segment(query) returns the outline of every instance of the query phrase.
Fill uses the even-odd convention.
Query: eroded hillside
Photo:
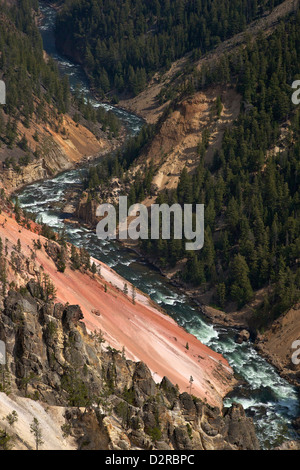
[[[9,149],[4,146],[0,149],[0,187],[4,188],[7,193],[11,193],[27,184],[53,176],[62,171],[72,168],[77,164],[91,158],[105,154],[113,148],[113,144],[104,136],[98,139],[92,132],[82,125],[75,123],[70,116],[64,115],[62,119],[62,126],[60,130],[56,127],[52,125],[32,122],[29,129],[24,128],[20,123],[17,128],[17,134],[26,140],[26,148],[25,152],[21,149],[17,147]],[[24,157],[30,155],[26,164],[20,163]],[[35,151],[37,156],[32,156]]]
[[[120,128],[119,123],[102,110],[96,111],[80,97],[72,94],[67,77],[62,77],[55,62],[43,50],[43,46],[37,25],[40,18],[39,11],[35,2],[26,2],[20,1],[17,8],[16,2],[0,2],[0,42],[1,46],[0,77],[6,84],[6,104],[0,106],[0,184],[7,192],[11,192],[28,183],[45,178],[72,167],[83,160],[106,153],[119,145],[120,141],[116,135]]]
[[[90,260],[89,255],[82,249],[77,255],[69,245],[63,246],[40,235],[40,228],[29,222],[33,232],[27,229],[25,220],[22,228],[8,211],[2,211],[0,218],[0,236],[2,240],[1,274],[2,292],[6,292],[10,285],[18,289],[33,279],[44,285],[49,283],[54,289],[50,296],[58,302],[80,305],[86,327],[92,332],[101,330],[105,341],[112,347],[122,351],[124,347],[128,358],[145,362],[155,375],[156,380],[160,380],[166,375],[176,384],[183,393],[188,388],[190,375],[196,376],[193,385],[193,393],[213,405],[221,406],[222,399],[232,387],[235,382],[232,371],[226,360],[203,345],[193,336],[184,331],[168,316],[152,303],[146,295],[136,292],[133,300],[132,293],[133,287],[111,270],[96,260]],[[124,293],[124,284],[128,284],[128,294]],[[92,263],[95,269],[93,274],[88,267]]]
[[[205,164],[212,165],[214,153],[221,148],[223,136],[226,129],[230,127],[240,113],[241,97],[234,88],[215,87],[195,94],[179,103],[169,114],[162,123],[147,149],[135,163],[133,173],[143,170],[144,165],[153,165],[155,173],[152,183],[158,191],[176,189],[180,179],[180,175],[185,167],[190,174],[199,166],[200,160],[199,149],[206,138],[208,149],[205,155]],[[222,104],[218,114],[218,98]]]
[[[232,388],[236,382],[231,369],[225,359],[200,343],[195,337],[187,333],[153,303],[141,291],[131,295],[132,286],[126,283],[131,293],[125,292],[125,281],[111,269],[89,256],[85,250],[80,250],[65,242],[45,226],[40,226],[27,219],[3,197],[1,204],[0,227],[0,339],[6,348],[5,365],[1,365],[0,397],[0,448],[33,449],[38,445],[30,431],[34,418],[41,434],[40,449],[63,450],[81,449],[104,450],[154,449],[169,450],[257,449],[259,446],[251,419],[246,417],[243,409],[239,404],[223,410],[222,399]]]

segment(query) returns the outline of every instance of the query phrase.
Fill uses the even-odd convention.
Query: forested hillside
[[[246,25],[265,12],[280,4],[281,0],[217,0],[213,2],[206,0],[157,0],[153,1],[131,0],[66,0],[57,20],[57,43],[62,51],[77,58],[85,67],[89,74],[92,83],[101,95],[113,89],[117,92],[129,91],[135,94],[139,93],[146,85],[150,77],[161,68],[169,68],[172,62],[193,50],[193,57],[199,57],[213,47],[244,29]]]
[[[27,182],[35,178],[32,169],[28,169],[29,163],[40,162],[45,157],[47,161],[51,151],[56,153],[54,166],[60,160],[58,168],[49,168],[50,175],[55,170],[62,170],[69,164],[68,159],[77,160],[87,154],[95,154],[104,146],[104,141],[118,136],[121,126],[116,116],[101,109],[97,111],[78,94],[71,94],[67,75],[62,77],[55,60],[44,54],[41,36],[37,25],[40,20],[39,3],[34,0],[20,0],[10,3],[0,2],[0,79],[4,80],[7,92],[6,105],[0,107],[0,163],[5,171],[11,169],[19,176],[25,168]],[[43,169],[35,169],[37,179],[42,178]],[[71,146],[64,143],[67,139]],[[76,152],[70,150],[76,146]],[[11,184],[17,184],[15,180]]]
[[[262,34],[257,41],[249,41],[247,47],[238,54],[226,57],[210,70],[196,71],[190,79],[190,88],[186,93],[217,83],[237,83],[237,89],[242,95],[245,108],[232,129],[226,131],[221,149],[215,153],[213,164],[208,166],[205,162],[206,149],[209,145],[209,135],[199,147],[200,166],[193,176],[183,171],[177,191],[159,196],[160,202],[168,200],[184,203],[205,203],[206,237],[204,249],[197,254],[191,254],[182,275],[184,280],[198,286],[208,283],[217,286],[215,300],[220,307],[224,307],[227,301],[235,299],[240,307],[253,298],[253,291],[272,285],[273,289],[268,288],[261,315],[272,313],[275,317],[284,311],[299,298],[300,272],[297,262],[300,253],[299,198],[299,137],[300,113],[291,100],[292,91],[291,84],[298,74],[300,46],[300,13],[296,17],[282,23],[270,37],[265,38]],[[181,241],[160,241],[147,246],[147,250],[160,256],[163,263],[174,263],[185,255]]]
[[[7,104],[4,110],[9,119],[4,130],[5,117],[0,112],[0,134],[4,142],[11,146],[16,142],[16,121],[22,120],[25,126],[29,128],[29,120],[34,112],[42,121],[45,116],[45,105],[54,103],[58,112],[65,112],[69,109],[70,99],[68,80],[60,77],[56,65],[50,60],[46,63],[43,57],[43,50],[41,37],[33,20],[32,9],[37,15],[38,2],[34,0],[26,1],[20,0],[17,5],[10,8],[5,7],[1,2],[0,7],[0,20],[1,24],[0,37],[0,67],[1,75],[7,85]]]
[[[143,243],[143,249],[151,258],[155,258],[164,267],[175,266],[178,261],[187,258],[185,266],[179,274],[181,279],[203,291],[214,290],[213,303],[221,309],[233,302],[240,308],[253,299],[256,291],[264,289],[265,299],[258,316],[258,323],[262,324],[273,319],[286,310],[299,299],[300,273],[297,261],[300,255],[299,196],[299,139],[300,117],[299,108],[292,103],[292,84],[299,74],[298,65],[300,61],[300,16],[299,12],[277,26],[271,35],[260,34],[257,40],[249,38],[245,48],[223,56],[209,67],[205,66],[187,73],[176,89],[170,85],[175,96],[156,128],[149,127],[128,148],[122,158],[107,168],[100,166],[95,170],[91,169],[88,187],[93,191],[112,174],[120,177],[128,166],[159,130],[168,116],[180,108],[182,102],[201,90],[205,91],[213,86],[233,84],[242,97],[242,109],[239,117],[232,127],[226,130],[220,147],[208,162],[206,156],[211,140],[209,132],[204,132],[198,146],[199,165],[194,173],[183,170],[177,190],[160,192],[156,202],[205,204],[205,243],[203,251],[186,253],[184,249],[185,241],[177,240],[148,241]],[[151,181],[156,169],[151,167],[142,175],[137,174],[129,194],[129,203],[141,201],[151,193]],[[215,120],[221,119],[223,104],[218,97],[215,110]]]

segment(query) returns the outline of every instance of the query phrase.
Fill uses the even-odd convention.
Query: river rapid
[[[217,327],[210,324],[182,293],[177,292],[160,273],[139,259],[137,255],[126,249],[116,242],[99,240],[94,232],[82,227],[65,224],[63,219],[68,216],[55,209],[55,205],[63,200],[65,192],[77,186],[87,170],[87,166],[62,173],[54,178],[29,185],[18,194],[21,207],[37,214],[42,221],[56,230],[66,229],[69,241],[78,246],[84,247],[92,256],[104,262],[129,281],[146,293],[183,327],[209,347],[225,356],[242,382],[224,402],[225,406],[229,406],[233,402],[241,403],[249,416],[253,418],[262,449],[270,449],[285,440],[297,438],[291,424],[292,420],[299,414],[299,397],[295,388],[281,378],[275,369],[257,353],[251,343],[239,345],[234,342],[235,330],[222,327]],[[141,119],[125,111],[97,101],[90,92],[88,82],[81,67],[59,54],[55,47],[54,32],[56,11],[52,8],[40,1],[40,7],[43,17],[40,28],[45,50],[57,61],[61,73],[68,75],[72,90],[79,88],[95,107],[102,106],[113,111],[125,123],[129,136],[138,133],[143,123]]]

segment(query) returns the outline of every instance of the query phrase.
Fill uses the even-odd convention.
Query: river
[[[223,402],[227,407],[233,402],[238,402],[243,405],[248,416],[253,418],[262,449],[269,449],[279,444],[284,440],[297,438],[291,424],[292,420],[299,415],[299,399],[296,389],[280,377],[276,370],[257,353],[251,343],[239,345],[234,342],[235,330],[211,325],[190,302],[188,298],[178,292],[158,272],[139,260],[138,256],[129,251],[116,242],[99,240],[94,232],[82,227],[75,227],[64,223],[65,215],[55,208],[55,203],[62,201],[65,191],[79,184],[82,176],[88,169],[82,168],[65,172],[51,179],[28,186],[19,193],[19,201],[22,207],[37,214],[47,224],[57,230],[65,227],[70,241],[75,245],[85,247],[91,255],[107,264],[122,276],[146,293],[183,327],[198,338],[202,342],[225,357],[243,383]],[[44,17],[40,29],[46,52],[54,57],[62,74],[67,74],[72,88],[78,86],[94,106],[102,106],[113,111],[122,119],[131,135],[136,134],[142,126],[142,120],[127,112],[99,102],[90,93],[88,82],[80,66],[60,55],[56,49],[54,38],[55,10],[40,1],[40,7]]]

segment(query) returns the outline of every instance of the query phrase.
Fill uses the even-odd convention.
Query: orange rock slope
[[[192,394],[214,406],[222,407],[222,399],[232,388],[235,383],[232,370],[225,359],[205,346],[195,337],[176,324],[174,320],[164,313],[145,295],[137,291],[135,305],[132,301],[130,284],[128,297],[122,292],[125,281],[112,270],[95,259],[96,264],[101,264],[101,276],[74,271],[68,267],[64,273],[59,273],[53,261],[43,249],[36,251],[35,266],[24,273],[26,280],[36,276],[41,267],[51,278],[57,289],[56,301],[79,305],[84,315],[84,321],[89,331],[101,330],[107,343],[112,347],[121,350],[124,346],[127,359],[145,362],[153,373],[154,380],[158,382],[165,376],[178,385],[181,392],[190,391],[189,379],[193,376]],[[31,259],[34,240],[40,239],[43,244],[46,240],[34,233],[18,225],[12,217],[3,212],[0,216],[0,236],[8,248],[8,259],[18,240],[21,239],[22,253],[26,258]],[[18,284],[18,276],[14,275],[13,280]],[[108,289],[105,293],[105,283]],[[188,342],[189,348],[185,348]]]

